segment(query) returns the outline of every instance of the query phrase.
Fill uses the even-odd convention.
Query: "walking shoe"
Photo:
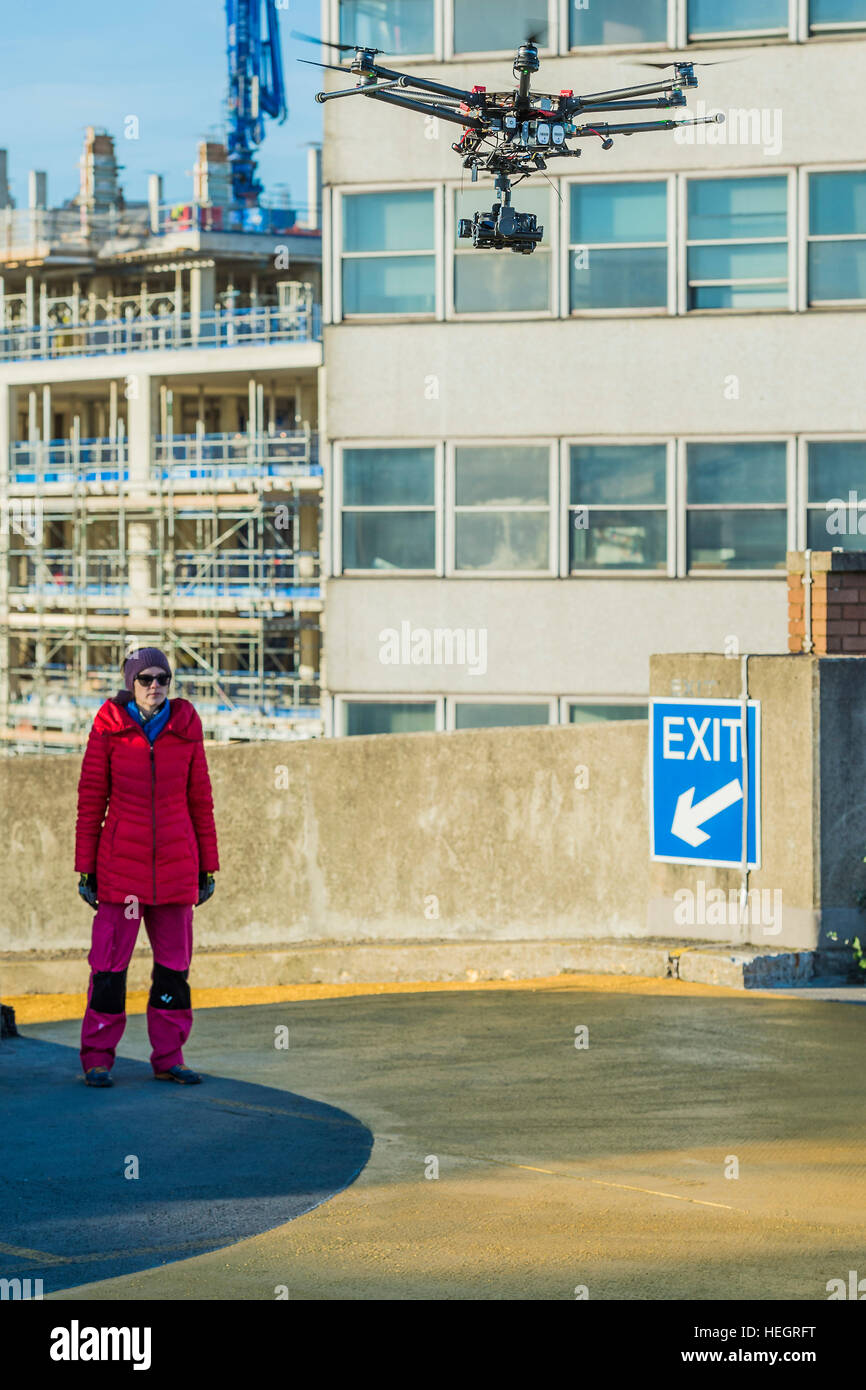
[[[154,1079],[175,1081],[182,1084],[200,1084],[202,1077],[184,1065],[175,1065],[167,1070],[154,1073]]]
[[[87,1085],[104,1088],[113,1086],[113,1082],[110,1076],[108,1068],[102,1066],[91,1068],[85,1072],[84,1078]]]

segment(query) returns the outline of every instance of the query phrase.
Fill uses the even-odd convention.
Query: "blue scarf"
[[[167,697],[164,702],[152,716],[145,721],[142,714],[134,700],[130,700],[126,706],[127,711],[140,725],[152,744],[167,722],[170,715],[170,702]]]

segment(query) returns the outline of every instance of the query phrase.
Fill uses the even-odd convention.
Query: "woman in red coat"
[[[182,1051],[193,1024],[188,976],[191,958],[193,909],[213,894],[213,874],[219,867],[212,795],[199,716],[190,701],[167,698],[172,672],[165,654],[157,648],[142,648],[129,653],[122,668],[126,688],[103,704],[96,715],[85,752],[79,783],[75,868],[80,875],[79,892],[96,911],[89,962],[91,969],[80,1054],[87,1085],[112,1086],[110,1071],[125,1024],[126,974],[143,916],[155,960],[146,1017],[155,1077],[190,1084],[202,1078],[184,1065]]]

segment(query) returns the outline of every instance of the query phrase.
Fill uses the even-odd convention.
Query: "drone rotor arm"
[[[454,123],[471,130],[485,131],[485,124],[480,118],[464,114],[459,114],[450,108],[431,102],[427,102],[391,92],[382,92],[368,87],[365,94],[373,100],[426,114],[431,114],[444,121]]]
[[[478,105],[483,98],[484,94],[475,93],[445,85],[425,78],[414,75],[403,74],[384,68],[377,67],[375,71],[377,76],[392,78],[407,76],[410,85],[420,90],[436,95],[451,98],[469,104]]]
[[[320,92],[316,94],[315,99],[320,104],[336,99],[356,95],[367,95],[377,91],[389,90],[403,85],[402,80],[382,83],[375,85],[359,84],[351,88],[328,92]]]
[[[629,123],[601,123],[591,126],[582,126],[577,129],[573,138],[580,139],[593,135],[600,135],[606,138],[618,134],[628,135],[636,133],[671,130],[675,130],[685,126],[704,123],[721,123],[725,116],[719,112],[717,115],[698,117],[688,120],[672,120]]]
[[[625,99],[610,101],[594,101],[586,100],[582,102],[581,113],[585,112],[663,109],[670,109],[685,105],[685,97],[680,97],[674,93],[665,95],[634,100]]]
[[[680,89],[682,85],[681,80],[673,79],[652,83],[600,92],[593,93],[566,99],[565,108],[569,113],[577,113],[583,109],[585,103],[596,103],[602,101],[611,102],[618,98],[630,99],[650,95],[656,93],[662,93]]]

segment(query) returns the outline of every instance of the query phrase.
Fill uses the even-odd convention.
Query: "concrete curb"
[[[724,948],[715,943],[659,941],[634,942],[598,939],[577,941],[386,942],[295,945],[278,948],[239,947],[236,951],[200,951],[194,956],[191,978],[192,988],[276,987],[310,983],[359,983],[468,981],[546,978],[573,973],[628,975],[667,978],[746,989],[804,985],[813,979],[844,983],[847,978],[847,951],[763,951],[754,947]],[[85,992],[87,979],[87,964],[85,953],[60,959],[0,957],[4,996]],[[135,991],[149,987],[151,968],[149,950],[137,951],[128,971],[128,988]]]

